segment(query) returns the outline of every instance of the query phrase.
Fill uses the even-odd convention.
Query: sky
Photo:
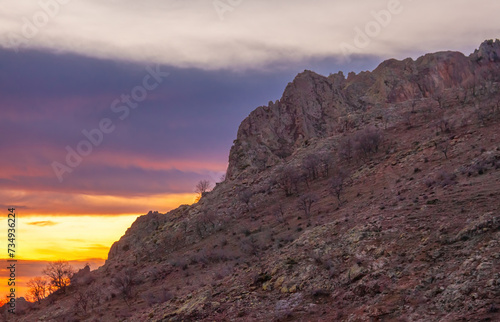
[[[201,179],[218,182],[226,170],[229,151],[241,121],[255,108],[280,98],[284,89],[297,73],[307,69],[326,75],[330,73],[371,70],[387,58],[416,58],[428,52],[454,50],[470,54],[484,40],[500,36],[500,2],[491,0],[466,1],[394,0],[327,1],[269,0],[143,0],[36,0],[16,1],[0,0],[0,152],[0,206],[5,215],[0,224],[6,226],[7,207],[16,207],[18,222],[18,258],[26,263],[18,272],[24,281],[35,275],[48,260],[67,259],[82,267],[86,261],[102,264],[112,243],[121,237],[134,219],[150,210],[164,212],[194,201],[194,185]],[[0,229],[0,247],[7,249],[5,230]],[[0,281],[0,293],[6,283]]]

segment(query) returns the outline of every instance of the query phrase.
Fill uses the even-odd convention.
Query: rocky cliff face
[[[500,76],[498,63],[500,55],[500,40],[484,42],[474,53],[467,57],[458,52],[441,52],[420,57],[415,61],[410,58],[400,61],[392,59],[382,63],[372,72],[363,72],[357,75],[353,73],[346,79],[342,73],[332,75],[325,77],[310,71],[305,71],[297,76],[286,88],[281,99],[256,109],[242,122],[230,153],[227,178],[232,180],[238,177],[256,173],[275,164],[291,155],[297,147],[308,143],[310,139],[327,137],[344,130],[346,119],[373,109],[383,109],[398,103],[407,102],[414,104],[428,98],[436,100],[438,104],[451,104],[465,95],[478,95],[479,91],[499,80]]]
[[[231,151],[227,179],[193,205],[184,205],[166,214],[151,212],[137,219],[123,237],[112,246],[106,264],[95,271],[81,270],[65,294],[54,293],[49,299],[19,315],[19,321],[289,321],[500,321],[500,134],[500,44],[499,40],[485,42],[469,58],[457,52],[442,52],[404,61],[388,60],[372,72],[344,75],[340,73],[325,77],[306,70],[287,86],[280,101],[256,109],[242,123]]]

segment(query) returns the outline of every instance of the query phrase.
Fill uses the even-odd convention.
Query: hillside
[[[389,60],[382,63],[373,71],[345,76],[341,73],[324,76],[306,70],[288,84],[281,99],[256,109],[242,122],[230,153],[226,178],[196,204],[182,206],[166,214],[151,212],[139,218],[112,247],[105,265],[94,272],[80,271],[65,294],[55,294],[26,310],[18,321],[411,321],[500,321],[500,131],[500,40],[484,42],[470,57],[457,52],[441,52],[401,61]]]

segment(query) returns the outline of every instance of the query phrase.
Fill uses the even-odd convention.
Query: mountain
[[[296,148],[309,140],[330,137],[337,134],[346,118],[375,111],[381,113],[389,108],[413,103],[426,104],[432,99],[449,105],[460,104],[459,99],[467,101],[467,95],[477,95],[476,85],[490,86],[499,79],[499,42],[484,42],[477,51],[468,57],[458,52],[443,52],[425,55],[415,61],[410,58],[400,61],[393,59],[383,62],[373,72],[351,73],[346,79],[342,73],[335,74],[325,77],[310,71],[305,71],[297,76],[293,82],[288,84],[281,99],[256,109],[241,123],[229,160],[228,176],[232,179],[245,172],[252,174],[279,163],[281,158],[290,156]]]
[[[346,77],[341,73],[324,76],[306,70],[288,84],[281,99],[256,109],[242,122],[230,153],[226,178],[194,205],[184,205],[166,214],[151,212],[139,218],[112,247],[105,265],[94,271],[81,271],[74,277],[66,294],[56,293],[19,315],[19,321],[53,320],[58,321],[428,321],[500,321],[500,139],[500,40],[488,40],[469,56],[456,52],[442,52],[426,55],[417,59],[387,60],[371,72],[351,73]]]

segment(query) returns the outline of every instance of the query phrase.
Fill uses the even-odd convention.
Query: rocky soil
[[[57,292],[38,305],[30,305],[17,319],[22,321],[500,321],[500,44],[499,40],[484,42],[477,51],[468,57],[456,52],[444,52],[426,55],[416,60],[387,60],[372,72],[347,75],[335,74],[325,77],[306,70],[287,86],[280,100],[255,110],[242,123],[231,151],[226,179],[195,204],[182,206],[166,214],[151,212],[139,218],[111,249],[106,264],[95,271],[80,271],[65,294]]]

